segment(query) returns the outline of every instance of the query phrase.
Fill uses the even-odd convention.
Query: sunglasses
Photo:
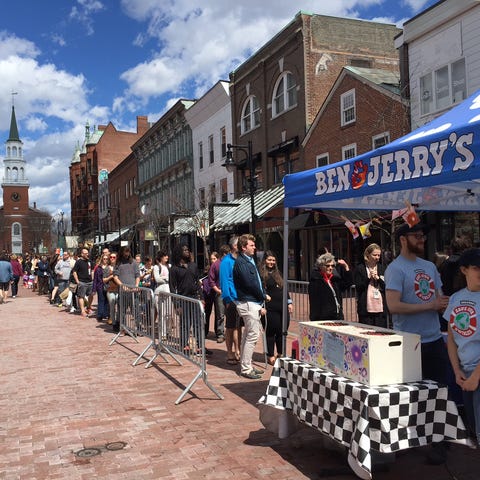
[[[409,236],[413,237],[417,240],[426,240],[427,238],[428,237],[424,234],[420,233],[410,233],[406,235]]]

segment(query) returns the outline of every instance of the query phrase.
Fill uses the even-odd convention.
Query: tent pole
[[[283,247],[283,297],[282,320],[282,349],[284,356],[288,356],[286,349],[288,330],[288,262],[289,258],[288,257],[289,247],[288,243],[289,237],[289,210],[287,206],[284,210]]]

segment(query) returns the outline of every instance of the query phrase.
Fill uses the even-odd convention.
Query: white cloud
[[[427,4],[429,0],[403,0],[403,3],[411,8],[414,13],[416,13],[420,11]]]
[[[35,44],[30,41],[20,38],[5,31],[0,31],[0,59],[5,59],[13,55],[22,57],[25,56],[34,58],[40,53]]]
[[[39,208],[46,209],[53,213],[60,208],[67,212],[70,211],[69,175],[68,171],[74,148],[78,140],[84,138],[84,124],[87,118],[92,125],[105,122],[109,117],[110,109],[104,106],[91,106],[88,101],[89,89],[84,75],[75,75],[61,69],[50,63],[42,64],[36,59],[41,53],[31,41],[2,32],[0,36],[0,98],[8,99],[12,92],[18,92],[14,99],[15,109],[20,136],[24,144],[24,153],[27,164],[27,176],[30,181],[30,203],[36,202]],[[0,117],[3,123],[1,130],[8,130],[11,111],[11,101],[0,102]]]
[[[66,45],[67,43],[65,39],[62,35],[56,33],[51,35],[51,39],[53,43],[58,45],[61,47],[67,46]]]
[[[48,124],[42,119],[36,116],[31,116],[27,118],[26,117],[25,124],[26,126],[29,131],[34,132],[34,131],[41,132],[45,131],[48,127]]]
[[[76,21],[83,25],[86,35],[93,35],[94,32],[92,15],[97,13],[106,8],[101,1],[97,0],[77,0],[78,5],[74,5],[71,10],[69,16],[70,20]]]

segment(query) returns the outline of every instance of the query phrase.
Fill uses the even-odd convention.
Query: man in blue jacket
[[[259,379],[264,371],[253,368],[252,363],[252,359],[257,340],[261,334],[262,327],[260,317],[266,313],[264,303],[266,299],[259,273],[254,260],[255,250],[255,237],[252,235],[242,235],[238,241],[238,247],[239,253],[234,265],[233,274],[233,279],[237,294],[237,300],[236,302],[237,310],[244,323],[244,332],[242,337],[241,352],[241,370],[240,375],[246,378],[253,379]]]
[[[237,300],[237,294],[233,280],[233,270],[236,259],[238,255],[238,237],[234,236],[229,240],[230,253],[226,254],[221,260],[219,269],[221,294],[225,309],[225,340],[227,351],[227,363],[231,365],[237,365],[240,359],[241,327],[241,320],[238,314],[235,303]]]

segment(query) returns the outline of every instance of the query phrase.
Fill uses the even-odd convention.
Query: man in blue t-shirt
[[[424,254],[424,247],[428,229],[426,225],[418,224],[411,227],[405,223],[396,230],[396,237],[400,245],[400,254],[387,268],[385,273],[386,298],[388,309],[392,315],[393,329],[421,335],[421,350],[422,372],[424,378],[431,379],[443,384],[447,384],[448,357],[441,331],[438,313],[443,311],[448,303],[448,297],[443,295],[441,291],[442,284],[440,275],[434,264],[417,256]],[[428,456],[429,462],[433,464],[445,463],[446,451],[442,444],[434,444],[435,448]]]
[[[444,310],[448,303],[448,297],[441,295],[441,288],[442,284],[439,273],[434,264],[416,256],[423,254],[427,231],[426,226],[420,224],[410,227],[406,223],[397,228],[396,237],[400,243],[400,254],[387,268],[385,273],[386,297],[388,308],[392,316],[394,329],[420,335],[422,344],[422,369],[424,378],[429,378],[446,384],[445,369],[440,368],[447,360],[439,322],[438,312]]]

